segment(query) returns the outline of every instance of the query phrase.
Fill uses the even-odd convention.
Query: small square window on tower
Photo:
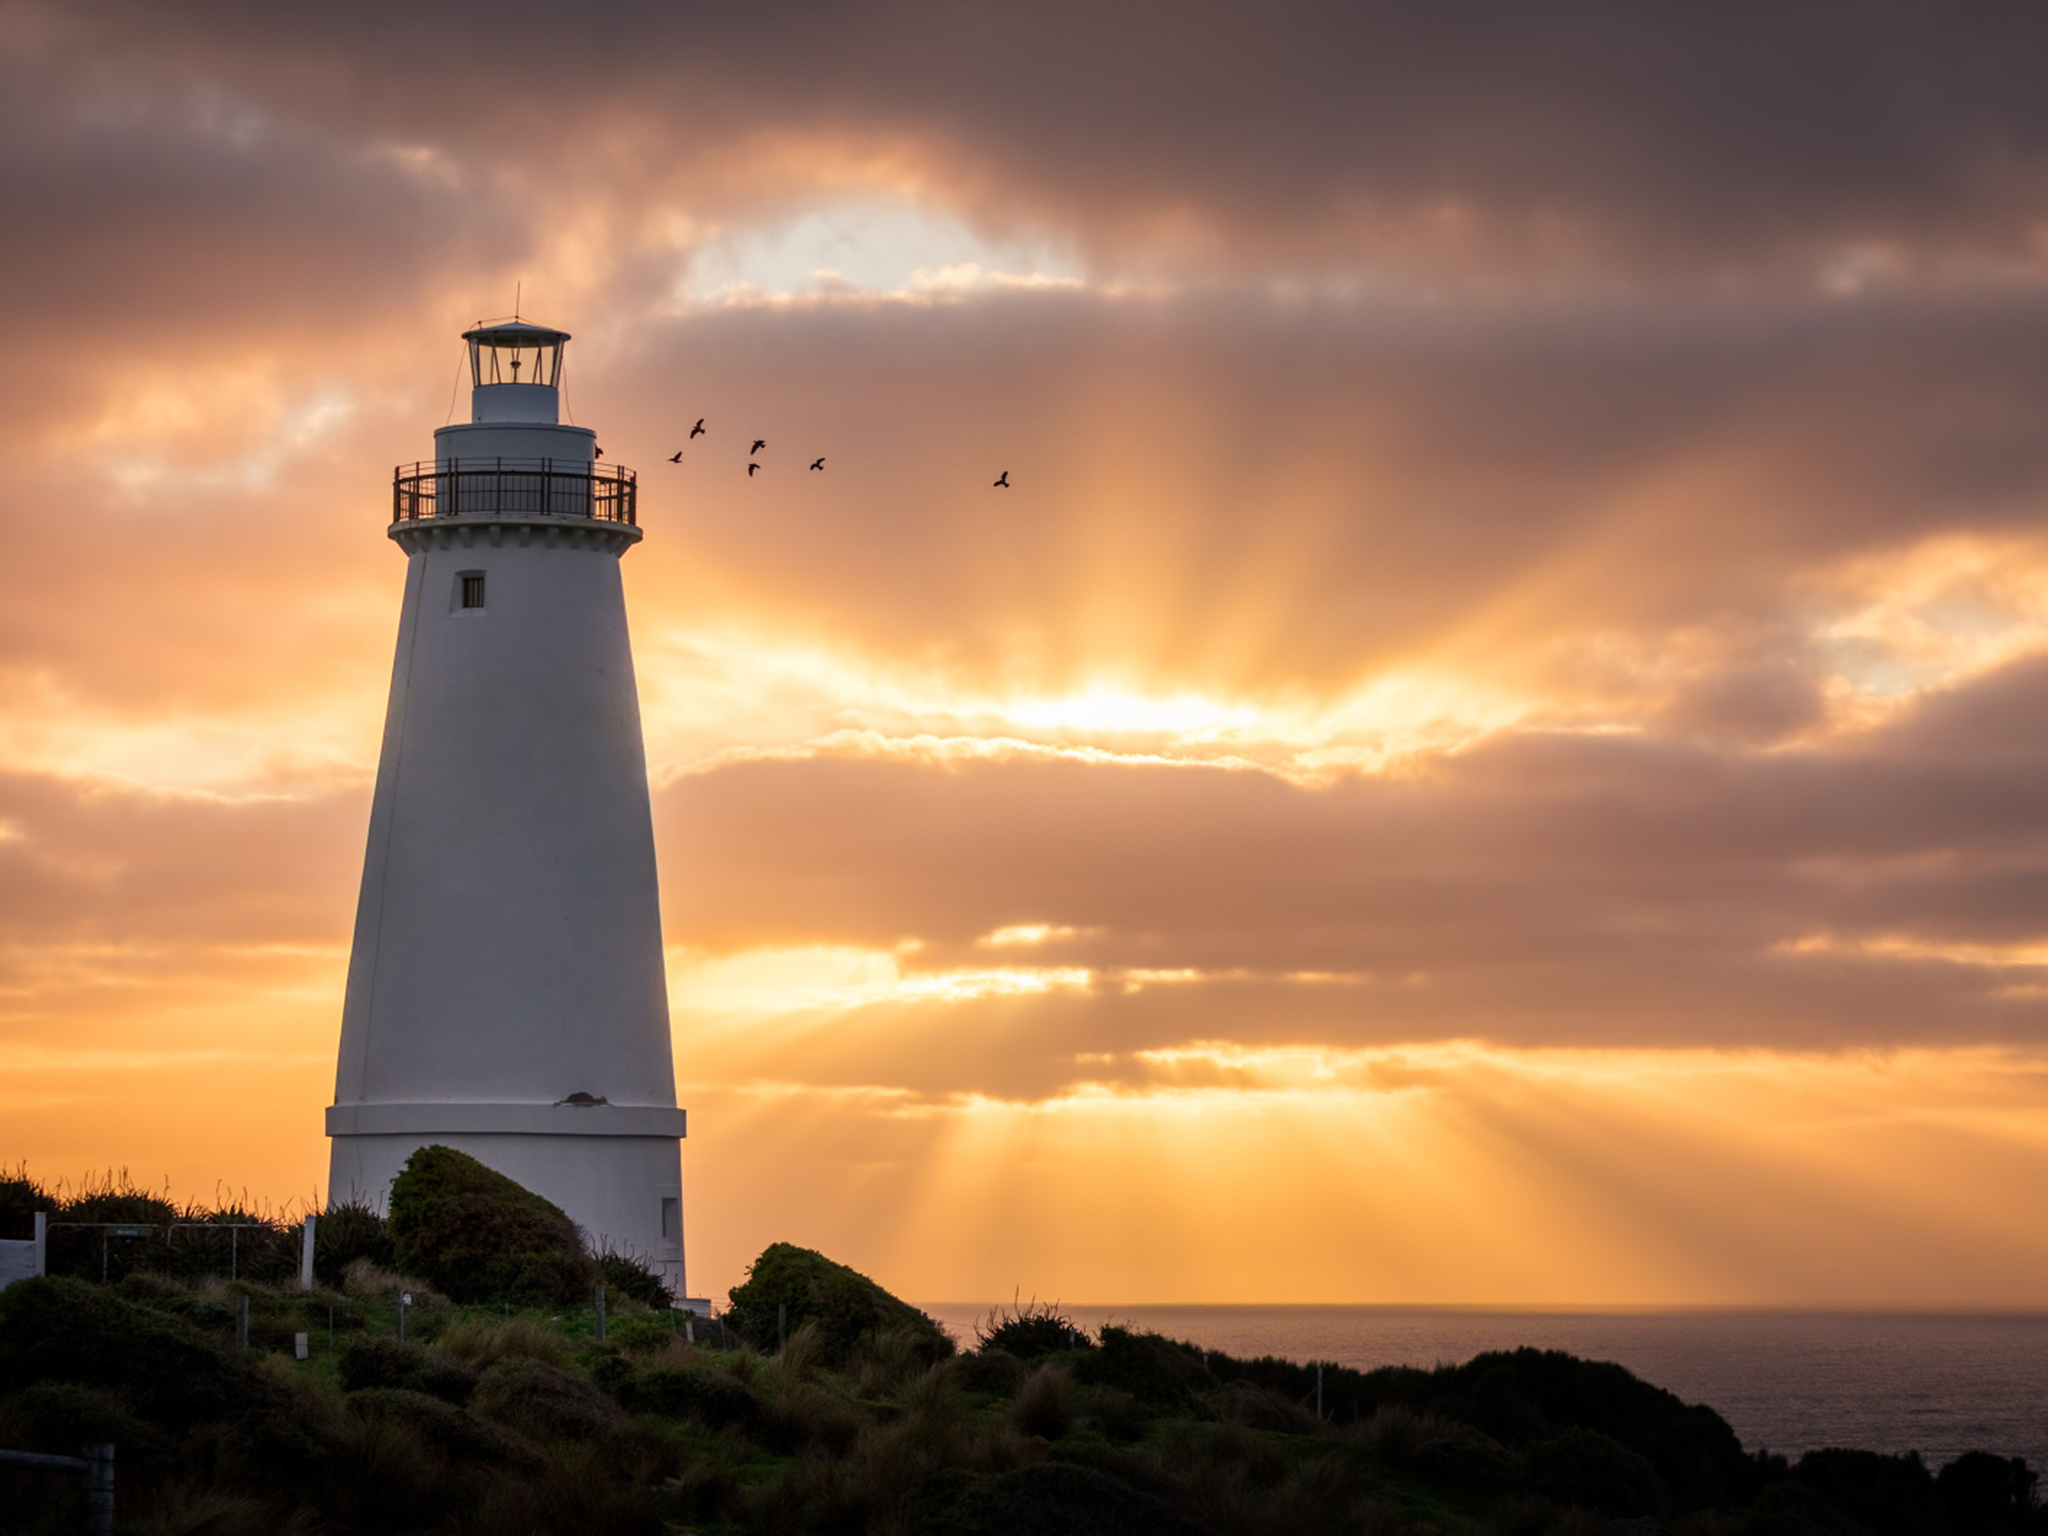
[[[459,606],[464,609],[482,609],[485,605],[485,575],[480,572],[467,572],[460,575]]]

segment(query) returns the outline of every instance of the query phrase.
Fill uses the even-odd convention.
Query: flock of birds
[[[765,439],[755,438],[752,443],[746,467],[748,478],[752,478],[762,466],[757,456],[768,446]],[[688,435],[690,440],[707,434],[706,419],[699,417]],[[1009,488],[1009,473],[1006,468],[993,483],[993,488]],[[826,461],[825,456],[819,456],[810,463],[809,470],[815,472],[823,472]],[[676,464],[681,463],[686,450],[679,450],[668,458],[667,463]]]

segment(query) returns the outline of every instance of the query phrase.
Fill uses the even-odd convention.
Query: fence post
[[[398,1299],[396,1321],[397,1342],[404,1344],[405,1338],[406,1312],[411,1300],[410,1292],[402,1292]]]
[[[47,1244],[48,1212],[35,1212],[33,1219],[33,1235],[32,1276],[43,1277],[47,1271]]]
[[[90,1536],[111,1536],[114,1528],[114,1444],[103,1443],[84,1446],[83,1453],[88,1466],[85,1475],[85,1501],[86,1529]]]
[[[600,1282],[595,1289],[595,1336],[600,1343],[606,1339],[606,1299],[605,1286]]]
[[[300,1289],[311,1290],[314,1286],[314,1259],[316,1232],[316,1215],[308,1214],[304,1220],[300,1269]]]
[[[244,1293],[238,1297],[236,1337],[238,1347],[245,1351],[248,1347],[249,1323],[249,1297]]]

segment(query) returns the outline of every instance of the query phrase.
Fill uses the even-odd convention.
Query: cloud
[[[2034,889],[2045,838],[2032,791],[2047,745],[2011,723],[2044,717],[2048,663],[2032,662],[1942,696],[1903,722],[1838,747],[1785,750],[1710,749],[1635,735],[1510,732],[1393,777],[1348,778],[1317,789],[1258,772],[1043,758],[929,762],[835,757],[733,763],[674,781],[658,798],[670,931],[717,953],[799,942],[893,952],[892,973],[944,975],[985,966],[989,934],[1030,931],[1032,966],[1085,968],[1090,986],[1043,1000],[1024,1056],[1145,1048],[1197,1038],[1390,1042],[1470,1034],[1520,1044],[1701,1044],[1823,1048],[1883,1042],[2039,1041],[2043,1027],[2033,954],[2045,931]],[[1186,975],[1170,992],[1119,978]],[[1344,988],[1302,983],[1332,974],[1360,979]]]
[[[1583,0],[1534,12],[1509,5],[1043,6],[1026,13],[967,12],[922,1],[729,9],[614,3],[583,8],[365,5],[317,15],[224,0],[169,12],[139,4],[79,14],[22,5],[15,24],[36,58],[92,56],[97,81],[147,73],[211,88],[257,121],[285,116],[330,135],[416,146],[448,161],[628,175],[657,195],[682,188],[721,212],[795,200],[821,181],[914,190],[999,228],[1060,227],[1107,257],[1164,246],[1286,269],[1374,263],[1473,273],[1680,269],[1704,277],[1789,267],[1839,285],[1955,259],[2031,264],[2048,127],[2024,61],[2042,46],[2040,17],[2010,0],[1968,9],[1892,2],[1863,9],[1850,28],[1825,4],[1649,12],[1612,0]],[[542,108],[521,88],[538,64],[548,81]]]
[[[923,1292],[1008,1286],[1028,1252],[1104,1294],[1137,1284],[1118,1189],[1157,1195],[1147,1252],[1184,1255],[1192,1296],[1287,1289],[1195,1240],[1220,1188],[1244,1220],[1312,1233],[1324,1208],[1399,1237],[1375,1295],[1449,1294],[1459,1254],[1423,1229],[1444,1211],[1492,1297],[1572,1294],[1502,1213],[1541,1208],[1642,1297],[1822,1296],[1875,1264],[1898,1295],[1933,1295],[1918,1257],[1885,1248],[1882,1201],[1836,1140],[1913,1190],[1910,1231],[2012,1293],[2034,1250],[1970,1201],[1942,1212],[1915,1169],[2029,1187],[2044,1002],[2041,783],[2048,687],[2042,105],[2028,69],[2045,23],[2017,5],[1646,9],[1618,4],[965,9],[901,0],[795,7],[54,5],[0,7],[0,276],[19,297],[0,380],[10,472],[0,584],[0,1037],[10,1126],[38,1158],[149,1157],[200,1192],[239,1159],[311,1183],[399,589],[386,478],[460,402],[455,332],[512,301],[574,330],[569,409],[642,476],[644,541],[625,567],[657,799],[679,1044],[712,1226],[736,1246],[773,1212],[871,1262],[907,1255]],[[1796,1191],[1760,1216],[1688,1182],[1688,1167]],[[1229,1181],[1319,1167],[1290,1214]],[[1290,1295],[1328,1295],[1366,1254],[1340,1244]],[[1843,1137],[1840,1111],[1890,1083],[1882,1132]],[[1838,1263],[1800,1233],[1799,1204],[1843,1215]],[[993,1258],[970,1264],[929,1236],[936,1222]],[[1014,1210],[1029,1250],[977,1223]],[[736,444],[771,440],[753,480]]]

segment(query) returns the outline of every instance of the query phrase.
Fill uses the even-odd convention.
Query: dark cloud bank
[[[1229,248],[1351,256],[1362,233],[1444,250],[1443,230],[1462,225],[1503,258],[1596,252],[1624,262],[1712,271],[1863,242],[1901,243],[1922,252],[2028,250],[2039,215],[2048,119],[2033,68],[2048,43],[2048,18],[2024,3],[1642,5],[1594,0],[1531,8],[1510,3],[956,6],[921,0],[860,4],[367,4],[314,10],[221,0],[193,5],[14,6],[20,58],[87,57],[86,83],[118,89],[137,77],[219,87],[277,114],[347,135],[443,144],[479,161],[676,167],[717,186],[719,159],[755,140],[805,135],[914,147],[919,161],[992,214],[1053,218],[1113,237],[1192,222]]]

